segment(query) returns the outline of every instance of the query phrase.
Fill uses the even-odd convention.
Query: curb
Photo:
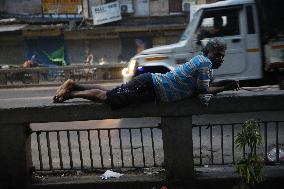
[[[239,188],[241,179],[235,171],[234,166],[211,166],[207,168],[201,167],[196,167],[196,175],[195,180],[191,181],[187,181],[180,183],[170,183],[166,178],[166,174],[162,173],[150,175],[146,175],[141,173],[135,174],[126,174],[118,179],[101,180],[98,174],[85,175],[81,176],[65,177],[66,178],[58,177],[51,177],[39,183],[32,184],[32,185],[26,188],[31,189],[54,189],[52,188],[61,189],[66,189],[64,188],[73,189],[82,189],[86,188],[107,189],[111,188],[120,189],[159,189],[164,188],[171,189],[175,189],[192,188],[197,189],[220,188],[226,189]],[[253,188],[262,189],[278,188],[284,184],[284,166],[278,165],[274,166],[265,166],[265,177],[263,182],[253,187]]]
[[[195,187],[199,189],[216,188],[220,188],[221,185],[223,189],[239,188],[238,187],[240,184],[241,180],[240,176],[236,173],[235,168],[232,166],[210,166],[212,167],[205,168],[201,167],[196,169],[197,174],[196,179],[195,185],[198,187]],[[264,181],[261,183],[254,186],[253,188],[262,189],[279,188],[279,186],[284,185],[284,166],[282,165],[278,165],[272,166],[266,165],[264,171]]]
[[[60,86],[64,81],[60,82],[51,82],[47,83],[31,84],[23,84],[7,85],[0,85],[0,89],[4,89],[19,88],[29,88],[36,87],[53,87]],[[121,79],[117,79],[115,80],[97,80],[85,82],[80,82],[78,83],[85,84],[92,84],[109,83],[122,83],[122,81]]]
[[[134,189],[132,188],[139,189],[151,189],[155,188],[160,189],[166,182],[165,178],[165,174],[146,175],[142,174],[130,175],[125,175],[117,179],[114,178],[106,180],[102,180],[98,174],[91,174],[93,175],[82,176],[64,177],[66,178],[55,177],[49,178],[40,183],[33,184],[27,187],[29,189],[66,189],[64,188],[73,189],[82,189],[87,188],[106,189],[111,188],[120,189]]]

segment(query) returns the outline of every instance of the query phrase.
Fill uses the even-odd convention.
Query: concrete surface
[[[265,92],[253,93],[239,93],[219,94],[213,97],[208,107],[204,106],[195,98],[191,98],[172,103],[165,103],[157,104],[147,103],[139,105],[139,110],[135,104],[118,110],[112,111],[108,105],[75,99],[61,104],[54,104],[50,98],[36,99],[25,100],[18,104],[0,103],[0,123],[21,123],[25,122],[34,123],[68,121],[98,120],[105,119],[131,118],[142,117],[152,117],[183,116],[207,114],[237,113],[244,112],[271,111],[282,111],[284,108],[284,91],[263,91]]]
[[[135,171],[126,173],[118,179],[113,178],[108,180],[102,180],[99,176],[103,173],[86,174],[78,175],[56,176],[42,176],[34,183],[27,188],[35,189],[39,189],[46,188],[46,189],[53,188],[59,189],[64,188],[72,189],[93,188],[104,188],[121,188],[125,189],[129,188],[142,189],[159,189],[165,186],[169,189],[172,188],[193,188],[197,189],[210,188],[220,188],[227,189],[236,188],[240,183],[240,177],[237,175],[233,166],[221,166],[223,167],[215,166],[209,167],[195,167],[196,176],[195,180],[191,184],[190,182],[181,184],[170,183],[166,180],[166,176],[163,171],[156,174],[146,174],[142,171]],[[283,186],[284,182],[284,166],[265,166],[265,174],[264,183],[258,184],[255,188],[267,189],[276,188],[282,188],[281,185]]]
[[[14,105],[4,104],[0,104],[0,118],[1,128],[7,128],[11,124],[19,124],[39,122],[65,121],[80,120],[90,120],[115,118],[136,117],[171,117],[177,119],[197,114],[215,114],[233,112],[231,113],[258,111],[283,111],[284,107],[284,91],[270,91],[256,94],[248,93],[239,93],[219,94],[213,98],[211,104],[207,107],[201,106],[200,102],[196,99],[186,99],[178,102],[167,104],[154,104],[148,103],[139,105],[139,110],[136,104],[116,111],[111,111],[110,107],[107,105],[86,101],[73,101],[60,104],[54,104],[49,101],[38,101],[38,103],[28,104],[27,103]],[[184,174],[190,174],[191,170],[187,171],[183,170]],[[6,146],[12,146],[11,142]],[[173,161],[171,166],[175,166]],[[187,134],[185,137],[190,137]],[[174,158],[178,161],[178,158]]]

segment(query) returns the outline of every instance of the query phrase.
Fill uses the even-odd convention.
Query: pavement
[[[152,170],[146,172],[145,169],[138,169],[134,170],[120,171],[118,172],[123,174],[120,178],[112,178],[104,180],[100,177],[105,171],[97,171],[94,173],[83,173],[79,171],[71,173],[56,175],[48,174],[44,174],[34,175],[34,183],[29,187],[33,189],[50,188],[59,188],[57,189],[66,188],[70,189],[95,188],[121,188],[125,189],[129,188],[133,189],[134,188],[157,188],[161,188],[161,186],[166,185],[166,176],[164,171],[156,171]]]
[[[35,87],[48,87],[59,86],[64,82],[58,81],[49,81],[51,82],[45,81],[47,82],[33,83],[27,83],[25,84],[21,82],[14,82],[13,84],[9,83],[6,85],[0,85],[0,89],[20,88]],[[122,80],[120,79],[114,79],[112,80],[101,80],[83,81],[79,82],[82,83],[86,83],[86,84],[90,83],[94,84],[105,83],[122,83]]]
[[[147,171],[144,169],[136,170],[132,170],[124,172],[124,175],[118,178],[114,178],[103,180],[101,178],[102,173],[97,172],[92,174],[79,172],[58,175],[44,174],[34,176],[34,183],[29,188],[33,189],[52,188],[61,189],[66,188],[71,189],[94,188],[98,189],[102,188],[105,189],[109,188],[122,189],[149,189],[192,188],[198,189],[209,188],[218,188],[222,187],[224,189],[238,188],[241,180],[233,166],[211,166],[207,167],[195,167],[196,176],[194,181],[185,181],[181,183],[171,183],[167,181],[165,170],[159,168],[155,168]],[[263,182],[255,186],[254,188],[266,189],[277,188],[282,188],[284,181],[284,167],[280,165],[274,166],[266,166],[264,171],[265,177]]]

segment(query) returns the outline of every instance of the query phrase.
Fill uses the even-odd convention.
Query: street
[[[94,120],[86,121],[65,122],[47,123],[32,123],[30,128],[34,131],[62,131],[60,135],[62,145],[63,165],[68,167],[69,156],[68,152],[66,132],[61,130],[81,130],[85,129],[122,128],[151,127],[157,126],[160,122],[160,118],[127,118],[123,119]],[[35,88],[0,89],[0,103],[8,107],[12,105],[19,104],[24,105],[28,103],[31,104],[41,101],[51,101],[52,97],[55,93],[57,87],[39,87]],[[249,113],[239,113],[219,115],[199,115],[193,116],[193,123],[198,125],[211,124],[242,123],[247,120],[253,118],[260,121],[283,121],[283,112],[253,112]],[[70,135],[73,154],[74,167],[80,167],[80,156],[79,152],[78,135],[76,131],[71,131]],[[163,160],[163,152],[161,132],[159,129],[154,129],[154,135],[156,155],[156,160],[158,164],[162,164]],[[58,146],[56,132],[50,133],[50,142],[53,166],[59,167],[60,160],[58,155]],[[115,165],[120,165],[120,152],[117,129],[111,132],[111,136],[113,143],[113,157]],[[104,165],[110,165],[110,151],[108,141],[109,140],[107,131],[102,131],[101,133],[104,161]],[[84,165],[90,165],[90,160],[88,150],[88,139],[86,133],[81,132],[81,145]],[[210,140],[208,128],[202,128],[203,136],[202,140],[203,158],[208,158],[210,155]],[[32,136],[32,154],[34,166],[39,169],[40,164],[38,158],[38,146],[36,136],[34,133]],[[94,143],[94,165],[100,167],[100,158],[98,155],[98,140],[96,131],[92,130],[90,135]],[[46,145],[47,140],[45,135],[41,135],[41,141],[43,160],[43,168],[48,168],[48,149]],[[132,132],[134,154],[141,154],[140,137],[139,130]],[[224,144],[224,150],[226,150],[225,156],[229,156],[228,151],[230,152],[231,130],[224,127]],[[124,149],[126,154],[130,155],[129,132],[126,130],[121,136]],[[230,93],[248,92],[253,93],[259,93],[264,90],[279,90],[274,86],[267,86],[265,87],[248,89]],[[199,154],[198,133],[198,128],[193,129],[194,154]],[[145,140],[144,148],[146,157],[152,157],[151,142]],[[220,127],[213,127],[213,140],[220,140]],[[215,144],[214,156],[215,160],[220,160],[220,148]],[[125,165],[131,166],[131,160],[130,156],[125,155]],[[140,166],[142,161],[142,156],[135,155],[135,160]],[[110,88],[119,84],[106,83],[104,86]],[[142,133],[149,140],[149,129]],[[275,138],[274,131],[268,134],[268,138]],[[282,137],[284,129],[280,129],[279,133]],[[273,142],[270,142],[269,147],[273,148]],[[281,145],[284,142],[281,137]],[[148,160],[146,159],[146,165]]]

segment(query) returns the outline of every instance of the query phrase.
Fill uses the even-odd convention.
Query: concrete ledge
[[[196,188],[204,189],[207,188],[220,188],[221,185],[223,189],[231,188],[230,189],[235,187],[239,185],[241,180],[239,176],[235,171],[235,168],[232,166],[210,166],[207,168],[200,167],[196,168],[196,177],[195,184]],[[264,173],[264,181],[261,183],[255,186],[255,188],[260,189],[282,188],[284,184],[284,166],[282,165],[279,165],[275,166],[265,166]]]
[[[30,170],[31,159],[22,157],[30,157],[30,152],[29,133],[27,128],[30,123],[77,121],[108,119],[130,118],[143,117],[161,117],[161,124],[164,148],[165,165],[167,181],[181,185],[191,187],[194,178],[191,130],[192,115],[203,114],[215,114],[266,111],[279,111],[284,112],[284,91],[267,91],[257,93],[253,92],[239,93],[225,93],[215,96],[208,107],[203,106],[195,97],[172,103],[155,104],[149,103],[129,106],[125,108],[114,111],[106,104],[95,103],[90,101],[74,100],[59,104],[52,103],[51,97],[30,99],[11,104],[4,102],[0,104],[0,128],[2,135],[2,145],[0,149],[3,153],[0,155],[3,160],[0,166],[5,170],[12,170],[17,169],[17,171],[11,171],[10,178],[0,184],[10,186],[27,184],[31,174],[26,170]],[[210,186],[210,182],[200,180],[201,184],[197,187],[208,186],[204,188],[215,188],[214,184],[218,183],[222,186],[224,181],[228,181],[228,185],[235,183],[232,181],[239,181],[238,178],[228,177],[219,180],[215,178],[212,183],[214,187]],[[153,188],[152,181],[146,182],[135,177],[131,183],[130,188],[136,188],[138,182],[138,188]],[[81,188],[88,188],[94,184],[87,182],[83,185],[79,184],[68,185],[72,180],[62,182],[62,185],[55,184],[54,187],[68,188],[77,186]],[[111,186],[103,186],[103,188],[112,188],[114,187],[127,188],[125,183],[110,183]],[[9,150],[14,148],[15,143],[18,151],[14,150]],[[187,149],[188,153],[184,153],[186,146],[190,146]],[[15,133],[16,129],[12,129],[17,127],[19,132]],[[18,163],[16,166],[12,160]],[[132,179],[128,179],[127,184]],[[155,181],[158,185],[160,181]],[[233,173],[226,173],[230,175]]]
[[[238,179],[240,178],[236,172],[234,166],[230,165],[226,166],[211,166],[204,168],[206,167],[197,167],[195,168],[196,172],[196,176],[197,180],[205,180],[214,178],[215,179],[230,179],[228,178]],[[284,179],[284,166],[282,165],[277,165],[273,166],[265,166],[264,172],[265,176],[265,178],[270,179],[275,178],[279,178],[283,177]]]
[[[59,189],[64,188],[72,189],[93,188],[105,188],[140,189],[151,189],[155,188],[159,189],[162,186],[167,186],[169,189],[173,186],[177,186],[175,183],[169,183],[166,179],[166,175],[163,173],[152,175],[146,175],[142,173],[138,173],[134,174],[126,174],[118,179],[100,180],[100,174],[95,174],[80,176],[56,177],[49,177],[45,179],[39,183],[35,183],[28,187],[32,189],[53,188]],[[194,188],[198,189],[209,188],[220,188],[221,185],[223,189],[230,189],[237,186],[240,182],[240,178],[235,171],[234,166],[209,166],[208,168],[200,167],[195,168],[196,172],[196,176],[192,183],[184,183],[184,185],[179,184],[178,188]],[[275,188],[282,188],[281,185],[283,186],[284,182],[284,166],[265,166],[265,178],[264,182],[256,186],[256,188],[266,189]]]
[[[236,113],[243,112],[274,111],[280,111],[284,110],[284,91],[267,91],[256,93],[254,92],[240,93],[220,94],[215,96],[208,107],[203,106],[196,98],[192,98],[172,103],[156,104],[149,103],[136,105],[131,105],[125,108],[114,111],[112,111],[108,105],[87,101],[77,100],[69,101],[59,104],[52,103],[51,97],[47,99],[29,99],[15,105],[0,103],[0,123],[33,123],[44,122],[79,121],[91,120],[112,119],[126,118],[147,117],[177,117],[204,114]]]
[[[126,174],[117,179],[114,178],[106,180],[102,180],[100,177],[101,174],[95,174],[79,176],[55,177],[49,177],[39,183],[35,183],[28,187],[32,189],[55,189],[53,188],[59,189],[64,188],[72,189],[95,188],[100,188],[105,189],[109,188],[122,189],[134,189],[132,188],[138,189],[155,188],[153,187],[159,188],[164,185],[165,185],[166,181],[165,179],[166,177],[164,173],[157,174],[153,175],[146,175],[142,173],[138,174],[131,173],[133,174]]]

